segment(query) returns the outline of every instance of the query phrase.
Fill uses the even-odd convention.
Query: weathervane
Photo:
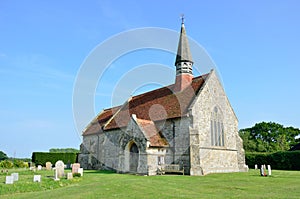
[[[184,14],[181,14],[182,25],[184,22]]]

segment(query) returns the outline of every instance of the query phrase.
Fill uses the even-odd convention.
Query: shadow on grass
[[[116,172],[115,171],[103,170],[85,170],[84,172],[88,174],[116,174]]]

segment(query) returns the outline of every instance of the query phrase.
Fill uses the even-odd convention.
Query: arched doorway
[[[134,143],[133,142],[130,148],[129,164],[129,168],[130,172],[137,172],[138,165],[139,159],[139,151],[137,145]]]

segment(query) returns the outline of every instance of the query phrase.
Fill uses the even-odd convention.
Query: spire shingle
[[[186,35],[185,27],[183,22],[182,20],[180,36],[178,46],[177,54],[176,58],[175,65],[180,62],[191,62],[193,63],[192,59],[192,55],[191,55],[189,46],[188,41],[188,39]]]

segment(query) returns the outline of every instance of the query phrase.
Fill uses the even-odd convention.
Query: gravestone
[[[6,176],[6,180],[5,184],[13,184],[14,180],[13,181],[13,176]]]
[[[37,170],[42,170],[42,166],[40,165],[38,165]]]
[[[264,176],[264,166],[262,164],[261,167],[260,172],[261,176]]]
[[[46,162],[46,170],[51,170],[52,168],[52,163],[50,162]]]
[[[271,176],[271,166],[269,165],[267,165],[268,169],[268,176]]]
[[[256,163],[255,166],[255,170],[259,169],[258,168]]]
[[[17,173],[12,173],[11,176],[13,177],[13,181],[18,181],[19,177],[19,174]]]
[[[56,170],[57,174],[57,177],[60,178],[64,176],[64,168],[65,166],[63,161],[60,160],[56,162],[55,165]]]
[[[70,171],[68,174],[67,172],[67,178],[68,180],[73,179],[73,175]]]
[[[78,169],[80,168],[80,164],[79,163],[75,163],[73,164],[72,165],[72,174],[77,173],[78,173]]]
[[[61,180],[58,178],[57,169],[55,168],[53,168],[54,174],[54,180],[56,181]]]
[[[78,173],[82,174],[80,175],[83,176],[83,168],[79,168],[78,171]]]
[[[41,175],[34,175],[33,182],[41,182]]]

